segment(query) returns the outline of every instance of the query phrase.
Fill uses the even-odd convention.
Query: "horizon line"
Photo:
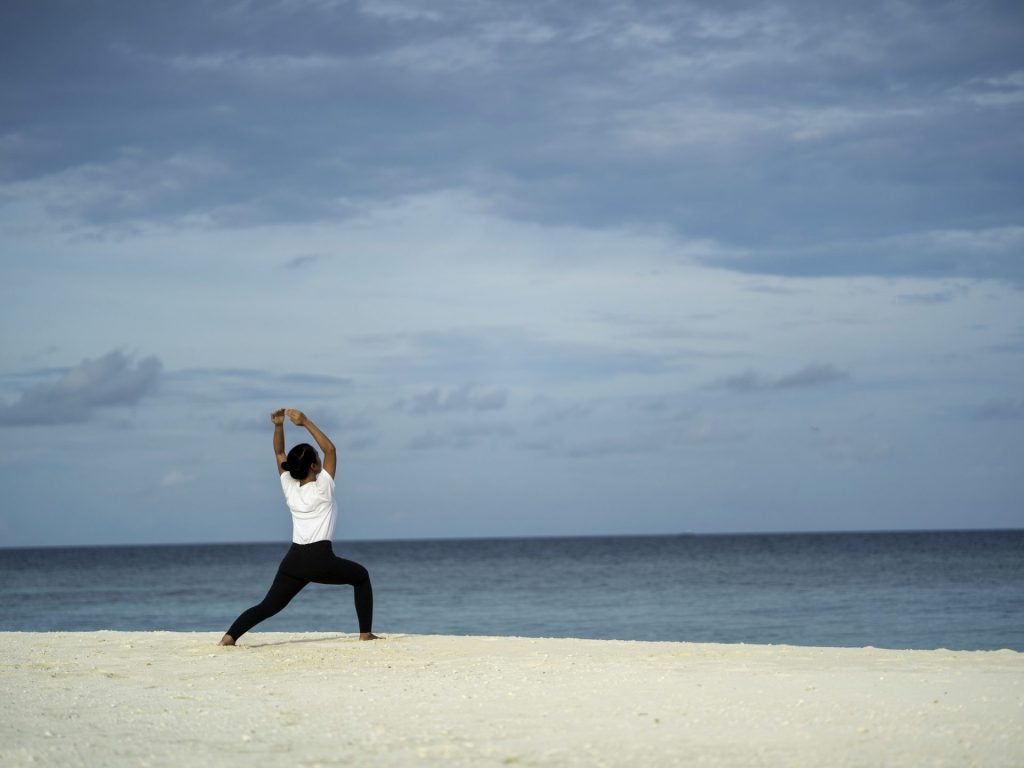
[[[804,530],[760,531],[710,531],[706,532],[688,531],[661,533],[556,534],[492,536],[442,536],[351,539],[331,539],[332,543],[336,541],[357,544],[368,543],[530,540],[622,538],[721,537],[769,536],[895,534],[946,533],[1003,533],[1024,532],[1024,527],[995,527],[991,528],[916,528],[880,529]],[[199,541],[71,544],[31,544],[8,546],[0,546],[0,551],[8,551],[30,549],[71,549],[96,548],[237,546],[263,545],[292,543],[281,539],[255,541]]]

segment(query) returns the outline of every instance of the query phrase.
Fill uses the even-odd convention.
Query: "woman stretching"
[[[262,602],[244,611],[235,621],[221,640],[219,645],[232,645],[255,625],[279,612],[310,582],[329,584],[349,584],[355,587],[354,595],[361,640],[380,639],[371,632],[373,604],[372,588],[367,570],[361,564],[334,556],[331,541],[337,515],[335,493],[336,449],[332,442],[301,411],[280,409],[271,414],[274,431],[273,444],[284,495],[293,519],[293,543],[280,564],[272,585]],[[315,449],[307,443],[296,445],[286,456],[283,425],[286,414],[293,423],[308,430],[324,453],[323,466]]]

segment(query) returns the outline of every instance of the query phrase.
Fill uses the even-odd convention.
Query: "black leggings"
[[[227,633],[235,641],[257,624],[278,613],[310,582],[325,584],[352,584],[355,588],[354,597],[360,633],[371,633],[373,606],[372,588],[367,570],[361,564],[335,556],[330,542],[325,540],[305,545],[293,543],[280,564],[272,585],[262,602],[244,611],[234,622]]]

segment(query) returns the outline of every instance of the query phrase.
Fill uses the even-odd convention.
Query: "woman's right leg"
[[[225,643],[222,639],[222,644],[232,644],[254,626],[281,611],[309,582],[286,574],[279,569],[271,586],[263,601],[245,611],[237,618],[228,631],[226,637],[231,639],[231,643]]]

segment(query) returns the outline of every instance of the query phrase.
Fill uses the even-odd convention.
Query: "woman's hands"
[[[286,409],[282,408],[270,413],[271,422],[276,426],[283,425],[285,416],[287,416],[295,425],[302,426],[306,426],[309,422],[304,413],[296,409]]]
[[[284,448],[284,436],[283,423],[286,415],[295,425],[305,427],[315,440],[324,454],[323,467],[333,479],[335,475],[336,463],[336,449],[334,445],[312,421],[308,419],[304,413],[296,409],[282,409],[274,410],[270,415],[271,420],[275,427],[273,443],[279,473],[283,472],[281,465],[286,459]]]

